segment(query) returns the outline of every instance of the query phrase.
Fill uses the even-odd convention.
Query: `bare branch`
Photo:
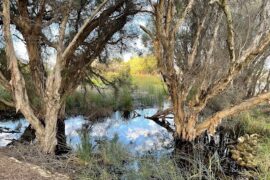
[[[202,110],[205,106],[209,99],[210,99],[224,91],[229,83],[238,75],[240,71],[250,63],[256,60],[256,56],[261,54],[269,47],[270,43],[270,32],[268,32],[268,33],[263,40],[261,40],[258,44],[254,43],[253,42],[253,46],[252,46],[245,51],[244,51],[242,56],[235,63],[229,67],[228,73],[215,83],[211,86],[205,91],[201,93],[200,98],[200,103],[197,104],[195,108],[198,112]]]
[[[202,31],[204,28],[204,27],[206,20],[207,16],[205,15],[203,19],[198,26],[197,32],[196,35],[195,41],[192,48],[192,51],[188,58],[188,67],[191,68],[193,64],[195,59],[198,52],[198,47],[200,44],[200,40]]]
[[[92,21],[95,17],[106,4],[108,1],[109,0],[105,0],[103,3],[102,2],[93,13],[85,22],[73,39],[69,44],[68,46],[63,53],[63,59],[66,59],[68,54],[71,52],[73,52],[76,48],[78,44],[79,38],[80,40],[80,37],[83,33],[87,27]]]
[[[173,113],[173,112],[172,108],[168,108],[168,109],[162,111],[158,111],[157,113],[150,117],[144,117],[153,121],[162,127],[163,127],[168,130],[168,131],[173,133],[174,132],[176,131],[171,127],[171,125],[166,119],[168,115]]]
[[[201,123],[197,125],[196,126],[196,134],[198,135],[202,134],[206,130],[213,134],[215,131],[216,127],[220,124],[222,119],[229,116],[233,115],[240,112],[245,111],[257,105],[270,99],[270,92],[268,92],[249,99],[244,101],[239,104],[228,108],[218,112],[213,115],[205,120]]]
[[[40,35],[44,43],[51,47],[54,47],[52,48],[57,49],[57,47],[56,43],[52,42],[42,33]]]
[[[235,53],[235,35],[233,25],[233,19],[231,11],[227,0],[222,0],[221,3],[219,3],[225,14],[227,23],[227,30],[228,38],[227,42],[229,50],[230,58],[230,60],[232,63],[235,62],[236,58]]]
[[[141,25],[140,26],[140,27],[145,33],[149,35],[149,36],[153,41],[155,38],[155,37],[153,33],[150,33],[152,32],[145,27]]]
[[[65,10],[67,11],[65,11],[63,19],[60,26],[59,33],[58,47],[57,49],[58,51],[60,52],[57,52],[62,54],[64,42],[66,27],[68,20],[70,9],[70,8],[72,4],[72,0],[70,0],[68,7],[69,8]]]
[[[184,21],[186,18],[186,17],[191,10],[195,2],[195,0],[190,0],[188,4],[180,18],[178,19],[174,28],[172,32],[174,35],[177,31],[182,25]]]

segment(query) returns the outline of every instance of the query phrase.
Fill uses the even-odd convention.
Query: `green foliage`
[[[80,132],[80,135],[81,143],[82,144],[78,145],[77,150],[77,154],[80,159],[87,162],[90,161],[91,161],[93,154],[93,146],[91,142],[91,140],[89,134],[84,132]]]
[[[159,159],[149,156],[141,159],[139,164],[140,166],[137,175],[139,179],[152,179],[150,178],[159,179],[169,179],[173,180],[184,179],[180,168],[178,167],[176,162],[175,159],[172,159],[166,156],[164,156]]]
[[[117,110],[124,110],[131,111],[133,107],[133,100],[131,92],[132,91],[128,88],[125,88],[121,89],[119,93],[116,97],[115,104],[114,108]]]
[[[161,106],[166,100],[167,96],[167,92],[165,87],[159,76],[155,75],[137,75],[129,76],[128,72],[116,73],[110,72],[106,75],[109,80],[117,79],[122,79],[121,82],[116,82],[116,88],[101,89],[100,93],[96,90],[89,87],[86,88],[86,92],[79,89],[70,96],[67,99],[66,111],[71,114],[75,113],[88,114],[91,110],[98,111],[102,111],[106,109],[109,111],[118,110],[129,111],[136,107],[140,106],[149,107],[147,106],[159,105]]]
[[[265,137],[261,143],[260,142],[258,153],[257,164],[259,164],[261,169],[261,172],[257,172],[261,180],[262,179],[270,179],[270,171],[269,173],[270,165],[270,147],[270,139],[269,137]]]
[[[0,99],[2,99],[8,101],[12,101],[12,97],[10,93],[8,92],[0,85]],[[0,104],[0,110],[5,110],[11,108],[9,107],[8,107],[5,105],[1,103]]]
[[[128,160],[129,156],[130,156],[127,150],[128,149],[125,149],[123,145],[119,143],[119,137],[116,135],[115,135],[112,140],[106,141],[102,141],[100,145],[99,146],[99,152],[98,152],[101,156],[103,160],[103,164],[104,163],[108,165],[112,165],[118,168],[122,168],[121,167],[126,160]]]
[[[86,168],[85,169],[82,173],[80,177],[80,179],[105,179],[103,180],[112,179],[118,179],[121,175],[131,173],[129,172],[134,171],[128,166],[127,166],[129,159],[131,156],[128,152],[123,146],[123,145],[118,142],[118,136],[115,135],[113,139],[111,140],[102,140],[98,145],[94,152],[92,150],[90,153],[91,159],[81,159],[81,151],[83,151],[83,154],[87,154],[89,152],[87,146],[86,149],[80,149],[80,151],[78,151],[78,156],[81,160],[85,161]]]
[[[80,114],[88,116],[92,113],[101,113],[100,116],[104,116],[109,115],[108,113],[112,112],[114,107],[114,98],[110,92],[106,93],[104,92],[100,93],[97,91],[93,89],[88,89],[88,87],[86,92],[83,92],[79,90],[75,91],[71,96],[67,97],[66,104],[66,112],[69,114]]]
[[[1,85],[0,87],[0,98],[7,100],[12,100],[12,97],[10,93],[5,90]]]

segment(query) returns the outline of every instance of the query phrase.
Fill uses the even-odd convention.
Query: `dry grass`
[[[39,166],[35,165],[25,162],[20,161],[12,157],[9,157],[4,155],[0,153],[0,170],[1,168],[0,175],[0,179],[11,180],[18,180],[16,179],[25,180],[31,179],[48,180],[58,180],[56,179],[66,180],[71,179],[66,175],[62,174],[55,172],[56,173],[51,173],[51,172]]]
[[[0,154],[4,154],[6,156],[13,157],[19,160],[19,161],[26,162],[36,165],[51,172],[58,173],[66,174],[73,179],[75,179],[78,175],[77,173],[81,171],[85,167],[83,166],[82,166],[81,162],[75,155],[71,153],[60,156],[55,156],[43,154],[38,148],[36,145],[32,145],[16,144],[16,146],[0,149]]]

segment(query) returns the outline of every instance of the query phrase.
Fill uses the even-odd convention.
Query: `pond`
[[[173,135],[165,129],[158,125],[154,122],[145,118],[146,116],[150,116],[156,113],[158,109],[156,108],[148,108],[146,109],[138,109],[133,112],[137,113],[131,113],[130,118],[124,118],[121,112],[118,111],[114,113],[109,117],[102,119],[95,123],[87,120],[82,116],[70,117],[66,119],[65,124],[65,128],[67,139],[67,143],[74,149],[76,149],[80,143],[81,139],[80,137],[80,133],[85,126],[90,126],[89,134],[91,138],[92,143],[96,143],[96,141],[106,139],[110,140],[117,134],[120,143],[124,144],[124,146],[132,152],[135,153],[153,152],[153,151],[157,152],[172,151]],[[27,126],[28,126],[28,122],[24,119],[20,119],[16,120],[0,120],[0,129],[4,128],[9,131],[16,131],[12,133],[4,132],[0,132],[0,147],[4,147],[14,139],[18,139],[22,134]],[[141,116],[134,116],[138,114]],[[167,119],[171,121],[173,119]]]

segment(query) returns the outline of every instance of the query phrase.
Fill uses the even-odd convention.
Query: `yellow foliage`
[[[136,56],[138,57],[134,57],[128,61],[129,67],[130,65],[130,70],[131,74],[153,74],[157,72],[157,61],[155,57],[153,56],[148,56],[142,57]]]

